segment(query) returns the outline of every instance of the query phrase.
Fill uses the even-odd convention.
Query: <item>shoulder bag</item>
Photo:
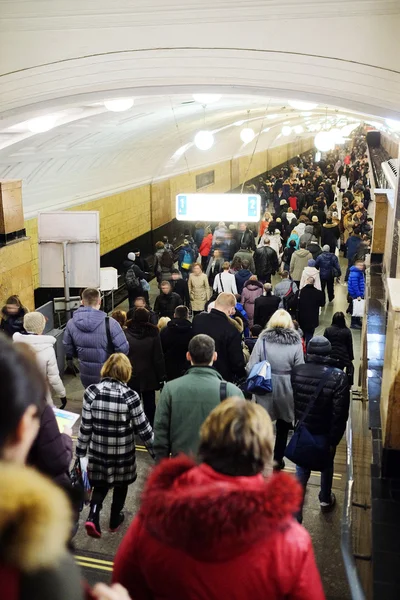
[[[105,318],[105,324],[107,340],[107,352],[110,356],[115,353],[115,348],[112,339],[110,328],[110,319],[107,315]]]
[[[272,382],[271,365],[266,359],[267,358],[265,336],[262,340],[265,359],[257,363],[253,366],[247,379],[245,389],[246,392],[258,395],[265,395],[272,392]]]
[[[294,463],[303,468],[317,471],[321,471],[328,467],[332,461],[328,436],[325,434],[312,434],[307,428],[304,422],[322,392],[323,388],[330,376],[332,369],[328,369],[320,381],[315,392],[311,397],[306,409],[296,426],[294,433],[285,451],[285,456]]]

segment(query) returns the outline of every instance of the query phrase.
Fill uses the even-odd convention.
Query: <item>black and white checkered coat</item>
[[[149,451],[153,456],[153,432],[144,412],[138,395],[126,385],[116,380],[109,378],[105,378],[98,384],[90,385],[85,391],[83,404],[82,417],[76,451],[77,457],[84,457],[88,451],[88,473],[91,484],[114,486],[120,484],[129,484],[137,479],[134,434],[139,435]]]

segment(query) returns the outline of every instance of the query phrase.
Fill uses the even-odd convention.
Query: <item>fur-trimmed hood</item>
[[[270,343],[280,344],[285,345],[293,345],[301,343],[301,339],[297,331],[293,329],[283,328],[275,328],[271,329],[267,329],[265,332],[263,332],[261,337],[265,337],[266,341]]]
[[[245,553],[251,546],[277,531],[290,526],[293,514],[298,510],[302,494],[300,486],[294,477],[283,473],[275,474],[265,480],[261,475],[250,477],[233,477],[220,474],[204,463],[198,466],[190,459],[182,455],[170,460],[165,460],[152,471],[143,494],[139,517],[150,534],[165,544],[182,550],[200,560],[207,562],[227,560]]]
[[[67,498],[63,492],[48,479],[31,468],[0,462],[0,561],[5,562],[21,571],[26,573],[33,572],[42,568],[49,568],[55,566],[65,554],[67,541],[70,534],[72,523],[71,509]]]
[[[257,280],[247,280],[243,287],[245,287],[252,291],[254,291],[257,289],[263,289],[263,283]]]

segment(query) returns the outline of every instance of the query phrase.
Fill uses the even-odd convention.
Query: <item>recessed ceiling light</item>
[[[312,110],[317,107],[316,103],[305,102],[301,101],[293,101],[289,100],[288,102],[291,107],[296,109],[305,111]]]
[[[131,109],[134,104],[134,99],[126,97],[124,98],[117,98],[104,101],[104,105],[106,109],[112,112],[121,112]]]
[[[56,122],[56,116],[52,115],[48,115],[46,116],[38,117],[34,119],[28,121],[27,124],[29,131],[33,133],[40,133],[48,131],[54,127]]]
[[[276,114],[269,114],[268,116],[267,114],[267,119],[271,119],[271,120],[276,118],[279,116]]]
[[[283,136],[289,136],[291,134],[292,130],[292,128],[288,126],[283,126],[281,132]]]
[[[214,138],[213,134],[209,131],[205,130],[201,130],[195,135],[194,142],[197,148],[201,150],[207,150],[211,148],[213,146],[214,142]]]
[[[245,143],[249,143],[254,139],[255,135],[254,129],[246,127],[248,128],[244,128],[240,133],[240,136],[241,140]]]
[[[197,102],[201,104],[206,105],[211,104],[217,102],[222,98],[222,94],[193,94],[193,99]]]

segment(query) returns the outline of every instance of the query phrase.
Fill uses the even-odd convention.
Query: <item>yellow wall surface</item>
[[[182,192],[196,192],[196,175],[214,170],[214,184],[203,189],[205,193],[223,193],[241,185],[244,181],[257,176],[285,162],[290,158],[311,148],[313,144],[312,139],[276,147],[267,151],[255,153],[251,161],[249,156],[240,157],[177,176],[82,204],[71,207],[66,210],[81,211],[99,211],[100,219],[100,251],[103,255],[136,238],[171,221],[175,215],[175,196]],[[13,272],[13,284],[1,285],[0,301],[6,296],[19,290],[29,308],[33,306],[33,289],[39,288],[38,237],[37,218],[26,220],[25,225],[28,241],[15,243],[0,250],[0,278],[10,282],[11,272],[15,267],[5,268],[8,264],[17,266],[18,270]]]

